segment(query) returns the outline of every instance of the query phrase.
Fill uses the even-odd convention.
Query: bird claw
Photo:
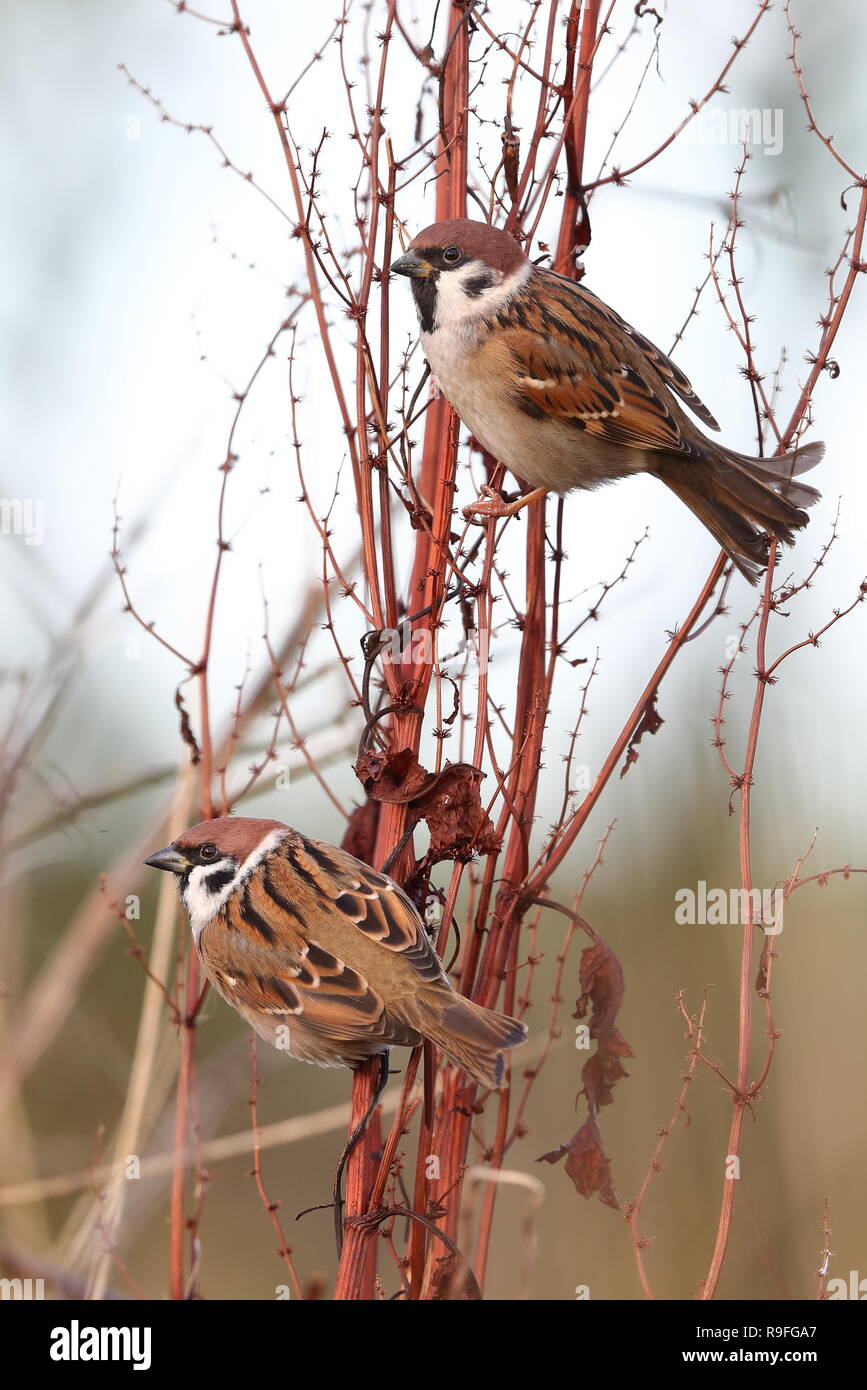
[[[481,525],[492,519],[499,519],[511,515],[510,506],[499,492],[487,485],[481,487],[482,498],[462,509],[462,514],[465,520],[471,523]]]

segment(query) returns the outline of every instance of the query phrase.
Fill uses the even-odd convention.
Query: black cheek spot
[[[465,292],[468,297],[473,298],[479,297],[484,291],[492,286],[493,282],[493,277],[490,272],[484,271],[475,276],[468,278],[464,286]]]
[[[208,892],[213,895],[219,894],[228,884],[232,882],[235,876],[235,870],[230,869],[228,870],[218,870],[204,877],[203,882],[204,886]]]

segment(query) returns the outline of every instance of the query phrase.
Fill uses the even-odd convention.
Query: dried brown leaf
[[[590,1035],[597,1043],[596,1051],[582,1069],[582,1086],[592,1110],[612,1102],[614,1084],[629,1075],[620,1059],[633,1055],[630,1047],[615,1025],[624,994],[623,969],[613,952],[600,940],[582,952],[579,974],[580,995],[576,1003],[575,1018],[584,1019],[590,1011],[589,1027]]]
[[[480,786],[483,774],[476,768],[468,764],[461,763],[447,765],[420,799],[413,804],[425,818],[431,835],[430,856],[439,859],[467,860],[475,854],[490,854],[498,851],[501,846],[501,838],[481,803]]]
[[[578,1193],[586,1198],[596,1195],[607,1205],[619,1210],[620,1204],[613,1186],[610,1162],[603,1149],[601,1134],[596,1117],[599,1107],[612,1102],[615,1083],[629,1075],[620,1059],[634,1055],[629,1046],[615,1025],[624,995],[623,969],[613,952],[599,939],[582,952],[579,973],[580,994],[573,1017],[583,1020],[589,1014],[589,1033],[596,1043],[596,1050],[582,1068],[582,1091],[588,1103],[589,1113],[583,1124],[564,1145],[543,1155],[539,1161],[554,1163],[566,1156],[565,1168]]]
[[[201,752],[193,731],[189,713],[184,702],[179,685],[175,692],[174,703],[180,715],[180,731],[182,740],[191,749],[191,763],[196,766],[201,760]]]
[[[477,768],[465,763],[447,764],[437,775],[426,771],[419,763],[411,749],[405,748],[393,753],[367,752],[359,757],[354,769],[372,800],[405,804],[420,818],[426,821],[431,839],[428,858],[430,862],[446,859],[465,861],[477,854],[489,854],[500,850],[501,840],[481,802],[480,787],[483,775]]]
[[[628,745],[625,760],[620,773],[621,780],[629,769],[639,759],[638,745],[645,734],[655,735],[664,722],[656,708],[657,696],[655,692],[650,698],[644,710],[640,721]]]
[[[620,1209],[620,1203],[614,1190],[611,1178],[610,1161],[603,1151],[601,1135],[594,1116],[590,1115],[566,1144],[541,1156],[539,1160],[554,1164],[566,1155],[565,1170],[580,1195],[587,1199],[598,1194],[602,1202],[615,1209]]]
[[[360,755],[355,765],[356,774],[370,797],[376,801],[395,803],[409,803],[421,794],[433,781],[432,775],[421,766],[410,748],[405,748],[392,752],[367,751]]]
[[[364,863],[372,863],[375,850],[375,843],[379,817],[379,804],[371,799],[354,808],[349,818],[341,842],[341,847]]]

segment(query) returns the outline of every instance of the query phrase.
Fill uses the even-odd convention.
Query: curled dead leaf
[[[448,764],[438,773],[430,773],[421,766],[411,749],[405,748],[394,752],[373,751],[362,754],[356,763],[355,771],[372,800],[404,804],[420,819],[424,819],[430,833],[429,863],[449,858],[463,862],[478,854],[489,854],[498,851],[502,842],[481,802],[480,788],[483,775],[477,768],[465,763]]]
[[[610,1162],[603,1150],[601,1135],[594,1116],[590,1115],[566,1144],[541,1156],[537,1161],[554,1164],[566,1155],[565,1170],[580,1195],[586,1198],[598,1194],[603,1203],[615,1209],[620,1209],[620,1203],[612,1184]]]
[[[379,815],[379,807],[377,802],[369,799],[360,805],[355,807],[350,815],[341,842],[341,848],[368,865],[373,862]]]
[[[174,702],[180,716],[180,731],[182,740],[190,749],[190,760],[193,765],[199,764],[201,760],[201,751],[194,734],[190,717],[181,693],[181,686],[177,686],[175,693]]]
[[[599,938],[583,951],[579,968],[579,995],[573,1017],[583,1019],[589,1015],[588,1029],[590,1036],[596,1043],[596,1050],[582,1068],[582,1093],[587,1100],[589,1112],[583,1124],[564,1145],[543,1155],[539,1161],[555,1163],[566,1155],[565,1169],[579,1194],[587,1198],[597,1194],[606,1205],[619,1209],[620,1205],[612,1181],[610,1162],[604,1151],[597,1116],[599,1107],[612,1102],[615,1083],[629,1075],[621,1060],[634,1054],[615,1024],[625,994],[622,968],[614,953]]]
[[[655,735],[664,722],[656,707],[657,696],[655,692],[647,702],[639,722],[629,742],[624,762],[620,774],[621,779],[639,758],[638,745],[645,734]]]
[[[501,846],[501,839],[481,802],[480,789],[483,773],[466,763],[448,764],[436,778],[434,783],[414,804],[426,821],[431,836],[430,855],[438,859],[466,860],[477,854],[485,855],[497,852]]]
[[[613,952],[601,941],[597,941],[582,952],[579,970],[580,995],[576,1003],[575,1018],[584,1019],[590,1011],[589,1032],[597,1044],[596,1052],[587,1062],[582,1070],[582,1088],[592,1110],[612,1102],[614,1084],[629,1075],[620,1059],[634,1055],[615,1024],[625,992],[622,967]]]
[[[360,755],[355,765],[355,772],[370,797],[376,801],[395,803],[410,803],[429,786],[433,778],[418,762],[412,750],[407,747],[393,752],[368,751]]]

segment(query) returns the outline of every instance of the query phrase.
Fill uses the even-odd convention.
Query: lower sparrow
[[[500,1089],[504,1081],[504,1051],[525,1040],[525,1024],[486,1009],[455,993],[413,904],[393,879],[376,872],[341,849],[315,841],[273,820],[224,817],[197,824],[145,863],[175,873],[205,974],[218,993],[264,1038],[299,1059],[328,1066],[344,1064],[353,1067],[394,1044],[415,1047],[426,1037],[479,1084]]]
[[[464,512],[467,518],[507,516],[544,493],[586,489],[644,470],[660,479],[691,508],[750,582],[755,582],[768,557],[766,532],[788,543],[808,519],[803,509],[818,500],[818,491],[793,479],[819,462],[825,446],[814,442],[782,457],[756,458],[730,450],[705,436],[679,401],[712,430],[720,428],[677,365],[583,286],[530,261],[510,234],[479,222],[460,219],[438,222],[420,232],[390,270],[410,278],[421,330],[421,343],[436,383],[479,444],[535,490],[509,506],[493,493]]]

